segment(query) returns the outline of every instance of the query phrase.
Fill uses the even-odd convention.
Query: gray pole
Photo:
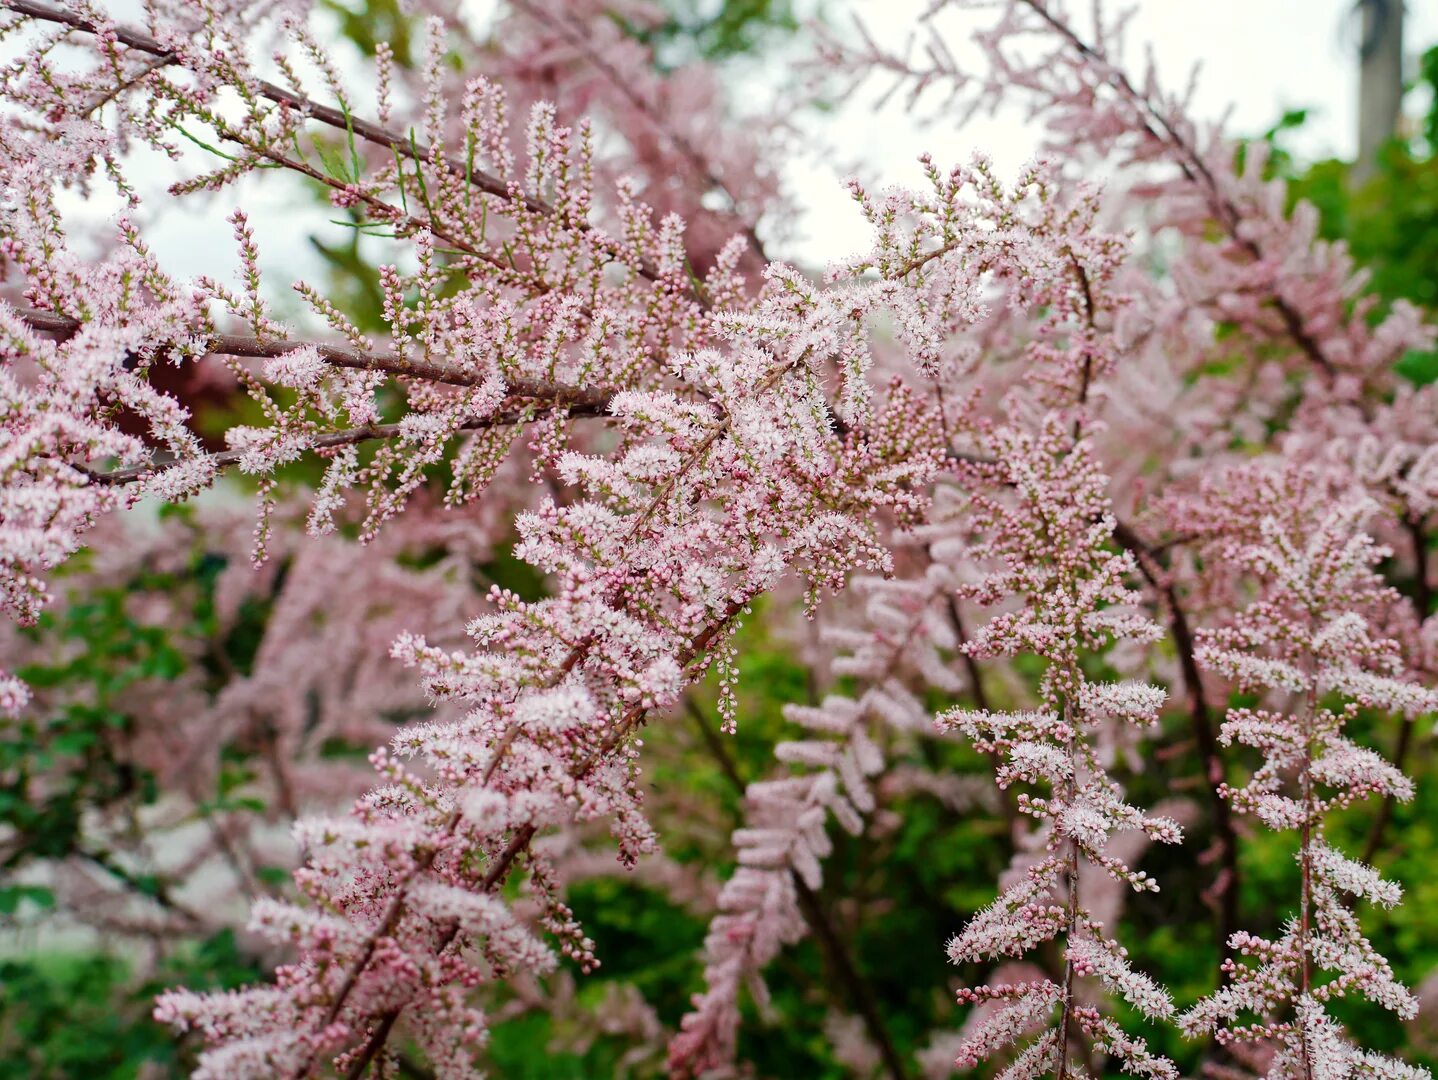
[[[1400,113],[1403,85],[1403,0],[1356,0],[1361,19],[1359,100],[1358,107],[1358,154],[1353,178],[1360,183],[1372,174],[1378,149],[1394,134]]]

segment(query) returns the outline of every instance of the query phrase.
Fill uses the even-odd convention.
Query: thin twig
[[[948,617],[955,633],[959,647],[957,651],[966,672],[975,706],[980,710],[986,712],[990,711],[989,699],[983,684],[982,673],[977,661],[966,647],[969,639],[956,596],[949,591],[945,597]],[[1000,805],[1011,839],[1017,843],[1020,836],[1024,820],[1018,809],[1015,795],[1008,787],[998,787]],[[995,775],[996,787],[999,770],[1002,765],[1001,755],[995,750],[986,754]]]
[[[528,211],[557,220],[565,227],[595,238],[612,258],[628,263],[612,242],[587,222],[571,218],[543,200],[523,194],[518,187],[475,166],[473,162],[435,153],[431,146],[415,141],[408,135],[319,102],[265,80],[254,80],[248,84],[259,96],[337,130],[345,132],[420,164],[435,163],[455,178],[480,191],[505,200]],[[155,37],[138,30],[116,24],[103,27],[82,15],[31,0],[0,0],[0,6],[32,19],[60,24],[94,35],[106,30],[119,44],[173,64],[183,64],[183,58],[163,46]],[[634,269],[647,280],[658,281],[664,276],[654,264],[641,257]],[[703,308],[707,300],[696,292],[696,299]]]
[[[1105,81],[1138,110],[1140,123],[1151,138],[1178,151],[1176,163],[1186,179],[1202,188],[1215,216],[1228,235],[1256,261],[1264,260],[1265,254],[1257,242],[1241,233],[1242,215],[1236,205],[1225,195],[1201,154],[1174,127],[1169,119],[1150,98],[1135,87],[1125,71],[1084,40],[1066,23],[1051,12],[1044,0],[1022,0],[1026,5],[1082,56],[1093,62],[1095,71],[1107,74]],[[1287,333],[1311,361],[1331,379],[1337,374],[1335,366],[1314,337],[1309,333],[1299,312],[1281,296],[1274,294],[1271,299]]]
[[[1428,577],[1427,540],[1420,517],[1410,512],[1404,522],[1405,531],[1411,543],[1416,567],[1416,576],[1412,596],[1417,621],[1420,625],[1432,614],[1433,590]],[[1362,862],[1371,863],[1382,846],[1384,835],[1391,821],[1395,805],[1395,797],[1391,793],[1385,796],[1379,808],[1363,851]],[[1411,714],[1404,714],[1392,758],[1393,764],[1401,773],[1411,750],[1417,717]]]
[[[251,358],[277,358],[302,348],[313,348],[324,363],[340,368],[375,372],[449,385],[476,387],[483,385],[491,377],[487,371],[469,369],[442,362],[408,358],[389,353],[371,353],[332,343],[297,340],[262,339],[255,336],[218,333],[206,336],[206,356],[233,356]],[[66,315],[34,308],[13,308],[14,314],[33,329],[56,335],[61,340],[67,340],[83,329],[82,321]],[[575,388],[551,386],[532,381],[517,380],[511,384],[511,393],[523,396],[563,395],[577,402],[593,392]]]
[[[1218,885],[1219,924],[1217,928],[1219,954],[1225,959],[1230,955],[1229,938],[1238,928],[1239,875],[1238,842],[1230,805],[1220,792],[1220,785],[1225,781],[1225,770],[1195,654],[1192,630],[1173,583],[1163,572],[1153,549],[1126,523],[1117,520],[1113,532],[1116,542],[1133,554],[1140,573],[1160,597],[1166,610],[1188,701],[1190,723],[1204,768],[1211,820],[1218,851],[1221,879]]]
[[[589,405],[578,407],[550,404],[538,409],[532,408],[508,409],[464,421],[454,429],[455,433],[519,425],[538,417],[562,411],[569,417],[600,416],[607,412],[607,398],[604,405]],[[360,426],[315,436],[306,448],[310,450],[324,450],[371,441],[402,437],[406,431],[401,423]],[[92,482],[109,485],[122,485],[143,480],[171,466],[182,464],[191,459],[175,459],[174,461],[147,463],[104,472],[85,470]],[[207,459],[217,470],[233,465],[243,459],[245,451],[232,450],[209,454]]]

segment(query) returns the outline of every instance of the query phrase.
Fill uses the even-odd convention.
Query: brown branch
[[[747,784],[741,776],[733,759],[724,745],[722,740],[691,695],[685,694],[684,705],[687,712],[693,720],[707,748],[730,785],[741,798],[745,795]]]
[[[680,468],[668,477],[634,522],[621,541],[621,545],[627,545],[636,539],[638,534],[677,486],[680,481],[704,456],[713,445],[731,428],[733,418],[726,410],[719,420],[710,429],[706,435],[686,457]],[[784,376],[795,368],[810,355],[807,347],[799,356],[780,364],[763,380],[753,388],[752,394],[756,396],[777,386]]]
[[[314,348],[325,363],[339,368],[386,373],[390,375],[452,385],[476,387],[484,384],[489,377],[487,372],[475,371],[442,362],[408,358],[386,353],[367,353],[345,346],[322,342],[263,339],[248,335],[214,334],[207,337],[209,347],[205,355],[257,358],[276,358],[305,347]],[[60,340],[67,340],[81,330],[83,322],[70,316],[33,308],[13,308],[15,314],[33,329],[57,335]],[[533,393],[541,384],[517,380],[513,385],[515,395],[543,397],[545,393]],[[570,388],[567,393],[578,395],[586,392]]]
[[[341,109],[333,108],[263,79],[248,83],[261,97],[337,130],[346,132],[420,164],[435,163],[458,180],[484,193],[501,198],[529,212],[552,218],[567,228],[594,238],[617,261],[628,263],[614,243],[587,222],[571,218],[543,200],[524,195],[517,186],[476,167],[472,162],[435,153],[433,147],[413,141],[407,133],[400,133]],[[121,45],[172,64],[185,65],[184,58],[165,48],[158,40],[144,32],[116,24],[104,27],[82,15],[30,0],[0,0],[0,6],[32,19],[59,24],[94,36],[106,29]],[[655,265],[642,257],[634,268],[642,277],[657,282],[663,277]],[[703,295],[695,296],[701,306],[708,306]]]
[[[901,280],[911,273],[923,267],[933,260],[961,247],[966,238],[958,237],[930,251],[922,253],[905,262],[890,273],[889,280]]]
[[[1089,278],[1079,259],[1070,249],[1068,253],[1079,284],[1084,305],[1087,329],[1091,332],[1096,331],[1095,318],[1095,306]],[[1093,365],[1094,357],[1091,349],[1086,341],[1083,350],[1083,357],[1080,382],[1077,395],[1077,402],[1081,410],[1087,403],[1093,376]],[[1081,419],[1075,417],[1073,432],[1076,439],[1081,435]]]
[[[1218,846],[1220,869],[1218,944],[1220,957],[1230,956],[1229,938],[1238,928],[1239,873],[1237,835],[1233,823],[1231,807],[1218,788],[1225,780],[1224,767],[1195,655],[1193,634],[1173,583],[1159,568],[1152,548],[1126,523],[1117,520],[1114,529],[1115,540],[1133,555],[1143,577],[1161,598],[1167,610],[1169,627],[1174,641],[1188,701],[1190,722],[1203,765],[1215,840]]]
[[[363,352],[349,347],[327,343],[284,340],[267,340],[245,335],[215,334],[208,339],[209,348],[205,355],[262,358],[280,357],[301,348],[313,348],[327,364],[346,369],[383,372],[394,376],[462,386],[481,386],[490,378],[488,373],[466,370],[442,362],[411,359],[392,354]],[[563,411],[571,417],[596,417],[608,414],[612,396],[606,391],[520,378],[507,380],[505,405],[493,413],[463,421],[455,431],[471,431],[522,424],[537,416]],[[317,451],[403,435],[400,423],[366,425],[315,435],[308,448]],[[19,318],[34,329],[69,339],[84,325],[76,319],[41,309],[14,309]],[[173,461],[144,463],[105,472],[82,469],[95,484],[120,485],[139,481],[182,460]],[[214,453],[208,457],[217,470],[233,465],[244,456],[239,450]]]
[[[594,402],[576,406],[550,402],[539,408],[507,409],[467,420],[454,429],[455,433],[524,424],[535,417],[563,411],[570,417],[589,417],[606,415],[608,408],[608,395]],[[308,445],[308,450],[320,450],[398,437],[404,434],[402,423],[365,425],[317,435]],[[109,485],[122,485],[143,480],[169,467],[185,463],[188,459],[177,459],[173,461],[131,466],[106,472],[94,472],[82,469],[94,483]],[[230,450],[209,455],[208,459],[217,470],[235,464],[243,458],[244,451]]]
[[[114,87],[89,105],[81,117],[86,119],[127,90],[132,89],[151,74],[168,65],[170,61],[169,56],[160,56],[145,65],[134,75],[120,82]]]
[[[1413,549],[1416,568],[1416,575],[1412,597],[1419,625],[1432,614],[1433,590],[1428,577],[1427,539],[1424,533],[1421,518],[1411,512],[1405,518],[1404,527]],[[1395,805],[1395,797],[1389,793],[1381,803],[1363,850],[1362,861],[1371,864],[1382,845],[1385,833],[1391,821]],[[1393,765],[1401,772],[1412,747],[1417,716],[1410,713],[1403,717],[1392,758]]]
[[[152,902],[163,910],[174,914],[193,927],[203,927],[207,922],[199,913],[174,898],[164,878],[157,875],[146,881],[127,870],[114,859],[113,853],[106,850],[75,847],[73,853],[106,872],[139,896]]]
[[[510,283],[538,292],[552,291],[551,287],[532,266],[527,274],[516,262],[508,249],[504,259],[474,244],[434,216],[419,218],[395,207],[374,193],[352,185],[324,172],[305,161],[286,156],[261,139],[251,139],[242,130],[230,127],[217,120],[215,124],[220,137],[244,148],[258,158],[301,175],[324,187],[350,195],[373,213],[376,222],[390,224],[398,231],[403,228],[410,234],[426,231],[458,253],[478,261]],[[593,317],[588,308],[580,307],[587,317]],[[460,230],[472,237],[472,230]]]
[[[982,673],[977,661],[966,647],[969,639],[956,596],[950,591],[945,597],[948,616],[955,633],[959,647],[957,651],[965,668],[976,707],[985,712],[990,712],[990,703],[982,681]],[[1001,809],[1012,841],[1017,842],[1022,834],[1024,819],[1019,811],[1014,793],[1008,788],[997,785],[998,774],[1002,764],[1002,756],[994,749],[986,754],[995,780]]]
[[[866,982],[860,977],[846,949],[825,912],[820,898],[798,874],[791,870],[791,876],[804,917],[813,929],[831,963],[838,978],[844,985],[870,1036],[874,1040],[887,1072],[895,1080],[903,1080],[907,1076],[904,1066]]]

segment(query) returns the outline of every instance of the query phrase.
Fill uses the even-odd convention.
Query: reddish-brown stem
[[[1075,968],[1072,958],[1072,942],[1080,914],[1079,875],[1079,847],[1076,840],[1070,840],[1066,871],[1067,892],[1064,959],[1057,1072],[1057,1080],[1066,1080],[1068,1075],[1070,1036],[1073,1019]],[[1070,716],[1070,702],[1064,701],[1064,718],[1070,729],[1068,748],[1070,772],[1062,794],[1063,801],[1072,803],[1074,796],[1081,764],[1078,753],[1078,719]],[[1070,673],[1070,687],[1077,673],[1076,667]]]
[[[1086,327],[1092,332],[1095,328],[1095,308],[1091,286],[1087,274],[1078,258],[1070,250],[1069,255],[1079,285],[1084,305]],[[1077,398],[1077,402],[1081,410],[1086,405],[1093,375],[1093,356],[1089,347],[1085,344]],[[1073,433],[1076,439],[1082,434],[1080,417],[1075,417]]]
[[[162,909],[179,917],[191,926],[200,927],[206,925],[206,920],[199,913],[179,902],[171,894],[163,877],[143,882],[116,861],[108,851],[77,848],[75,853],[102,870],[133,891],[135,896],[152,902]]]
[[[467,369],[437,361],[414,359],[386,353],[371,353],[332,343],[294,340],[269,340],[247,335],[217,334],[207,335],[207,355],[253,358],[277,358],[301,348],[313,348],[326,364],[345,369],[379,372],[394,376],[451,385],[475,387],[483,385],[490,377],[488,372]],[[19,318],[34,329],[56,335],[64,340],[74,336],[82,327],[81,321],[69,316],[38,309],[14,308]],[[536,382],[519,380],[511,383],[511,393],[516,396],[563,396],[577,403],[594,392],[559,386],[548,387]]]
[[[1126,523],[1118,521],[1114,529],[1115,541],[1133,554],[1141,574],[1159,596],[1167,612],[1167,619],[1177,655],[1187,697],[1190,724],[1203,766],[1211,822],[1217,847],[1221,878],[1217,890],[1219,924],[1217,930],[1219,954],[1224,959],[1230,955],[1229,939],[1238,928],[1239,875],[1238,842],[1231,807],[1219,789],[1225,778],[1225,770],[1195,654],[1193,633],[1173,582],[1164,572],[1153,549]]]
[[[1318,701],[1316,689],[1310,689],[1308,696],[1305,718],[1304,753],[1300,782],[1304,816],[1301,832],[1300,862],[1301,870],[1301,888],[1298,948],[1300,969],[1299,992],[1301,998],[1307,998],[1311,987],[1311,964],[1309,952],[1309,936],[1311,927],[1312,887],[1312,835],[1316,810],[1312,772],[1313,756],[1313,738],[1312,729],[1317,717]],[[1307,1031],[1300,1025],[1299,1030],[1300,1051],[1304,1080],[1313,1080],[1313,1068]]]
[[[730,428],[732,418],[726,414],[713,425],[705,436],[687,456],[680,467],[664,481],[656,494],[637,517],[623,538],[620,546],[626,546],[636,538],[639,533],[677,486],[680,481]],[[807,348],[800,356],[780,364],[751,391],[756,396],[776,386],[787,373],[799,365],[808,355]]]
[[[603,405],[568,406],[547,403],[541,407],[506,409],[464,421],[455,428],[455,432],[473,431],[524,424],[535,418],[561,411],[572,417],[599,416],[607,413],[607,399]],[[311,450],[331,449],[370,441],[391,439],[404,435],[401,423],[366,425],[317,435],[308,443]],[[151,476],[169,466],[182,463],[177,461],[138,465],[105,472],[87,472],[93,482],[112,485],[133,483]],[[243,452],[231,450],[211,454],[208,459],[217,470],[235,464],[243,458]]]
[[[208,355],[268,358],[281,356],[301,348],[314,348],[325,362],[340,368],[384,372],[395,376],[462,386],[481,386],[489,377],[486,373],[465,371],[448,364],[410,359],[390,354],[368,353],[335,344],[284,340],[271,341],[243,335],[215,334],[208,339]],[[469,431],[523,424],[534,418],[560,412],[572,417],[594,417],[607,415],[612,397],[607,391],[544,383],[529,379],[509,379],[505,401],[495,412],[460,422],[455,431]],[[403,436],[402,424],[369,424],[318,434],[311,439],[309,449],[320,450]],[[104,484],[125,484],[139,481],[171,465],[181,463],[177,461],[149,462],[104,472],[84,470],[93,482]],[[82,323],[69,317],[35,309],[17,309],[18,316],[34,329],[69,337],[78,332]],[[210,454],[209,461],[218,470],[241,461],[243,451],[233,450]]]
[[[417,142],[406,133],[397,132],[343,110],[328,106],[265,80],[255,80],[248,84],[257,95],[309,118],[421,164],[436,163],[456,179],[480,191],[505,200],[529,212],[550,217],[568,229],[595,237],[617,259],[627,262],[608,240],[586,222],[572,219],[542,200],[524,195],[517,187],[461,159],[435,153],[432,147]],[[0,5],[28,18],[64,25],[85,33],[96,34],[103,28],[79,14],[32,0],[0,0]],[[183,60],[150,35],[123,25],[105,27],[121,45],[172,64],[182,64]],[[634,268],[642,276],[655,282],[662,277],[657,267],[642,258]],[[706,302],[701,295],[699,301],[702,307]]]
[[[1433,591],[1428,576],[1428,562],[1427,541],[1421,518],[1411,513],[1404,520],[1405,531],[1411,544],[1416,570],[1412,599],[1418,623],[1422,623],[1432,613]],[[1391,821],[1396,801],[1391,793],[1382,800],[1363,850],[1362,861],[1372,863],[1382,845],[1385,833]],[[1398,737],[1392,757],[1393,766],[1402,772],[1412,747],[1417,717],[1410,713],[1402,718]]]
[[[990,703],[982,681],[982,673],[976,660],[965,647],[968,637],[956,597],[951,593],[946,596],[947,613],[959,646],[958,653],[968,678],[971,694],[978,709],[986,712],[990,711]],[[1019,812],[1014,794],[1007,788],[999,788],[999,803],[1011,838],[1017,843],[1023,824],[1023,817]],[[996,776],[1002,763],[1001,755],[995,750],[986,755]]]

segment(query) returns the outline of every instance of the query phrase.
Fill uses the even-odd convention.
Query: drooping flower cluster
[[[1222,741],[1254,747],[1263,761],[1245,786],[1224,789],[1237,811],[1257,818],[1271,829],[1298,833],[1299,897],[1281,937],[1273,941],[1240,931],[1230,942],[1235,952],[1253,962],[1225,961],[1226,985],[1179,1017],[1188,1034],[1217,1033],[1219,1040],[1266,1043],[1273,1056],[1267,1075],[1277,1078],[1374,1076],[1420,1078],[1429,1072],[1351,1044],[1327,1010],[1330,1003],[1357,994],[1405,1018],[1413,1018],[1418,1004],[1364,934],[1346,896],[1392,908],[1402,889],[1328,843],[1324,828],[1330,813],[1374,795],[1407,800],[1414,794],[1411,781],[1373,750],[1354,743],[1343,730],[1362,708],[1413,714],[1438,709],[1438,694],[1405,680],[1396,642],[1375,633],[1373,621],[1394,598],[1372,569],[1384,553],[1360,530],[1374,507],[1363,498],[1352,498],[1319,514],[1301,533],[1268,517],[1257,542],[1240,540],[1221,546],[1221,556],[1258,579],[1260,595],[1227,625],[1203,632],[1197,652],[1199,661],[1249,691],[1262,691],[1290,704],[1285,708],[1231,708],[1222,729]]]
[[[732,836],[740,865],[718,895],[719,910],[705,939],[705,991],[697,996],[670,1050],[670,1069],[696,1075],[732,1065],[739,1022],[739,995],[746,987],[759,1003],[766,1000],[762,972],[783,949],[804,937],[815,914],[825,861],[833,847],[827,831],[831,819],[852,836],[861,834],[876,805],[872,779],[885,767],[875,729],[886,726],[902,731],[919,731],[927,713],[903,681],[915,669],[932,685],[957,693],[964,681],[940,659],[939,650],[955,648],[953,632],[939,603],[939,582],[868,579],[860,588],[869,594],[866,617],[872,629],[866,633],[835,630],[835,643],[853,650],[833,663],[834,672],[863,680],[866,688],[855,698],[832,693],[816,705],[786,705],[785,719],[803,729],[805,737],[778,743],[774,755],[794,773],[749,784],[745,791],[746,821]]]

